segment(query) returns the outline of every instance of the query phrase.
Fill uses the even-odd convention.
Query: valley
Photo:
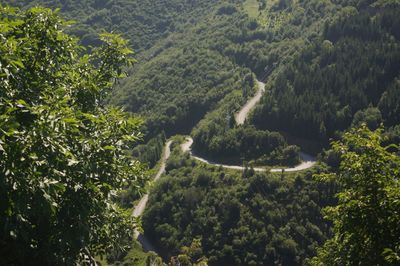
[[[1,264],[10,265],[125,265],[154,266],[384,265],[400,264],[399,222],[400,166],[400,3],[396,0],[327,0],[321,1],[269,0],[172,0],[166,1],[144,0],[4,0],[0,5],[0,244]]]
[[[239,125],[243,124],[248,117],[250,112],[260,100],[262,95],[265,91],[265,84],[257,80],[258,88],[256,95],[251,98],[235,116],[236,122]],[[255,171],[263,172],[267,171],[274,172],[294,172],[308,169],[314,166],[317,160],[311,156],[300,152],[301,164],[292,168],[270,169],[255,167]],[[247,168],[243,166],[225,165],[212,162],[206,159],[194,155],[191,151],[191,147],[193,143],[193,139],[190,137],[185,137],[185,141],[180,144],[181,150],[184,153],[189,153],[192,158],[199,161],[214,166],[243,171]],[[168,140],[165,145],[162,157],[159,163],[160,164],[159,169],[153,179],[155,183],[165,172],[166,163],[171,153],[171,148],[172,140]],[[142,216],[149,198],[149,194],[145,194],[140,200],[134,208],[132,215],[135,217]],[[155,251],[155,248],[151,245],[149,240],[143,235],[141,235],[136,229],[134,236],[142,246],[145,251]]]

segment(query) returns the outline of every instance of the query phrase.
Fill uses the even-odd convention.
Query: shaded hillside
[[[242,0],[222,1],[136,1],[121,0],[105,1],[7,1],[18,5],[43,3],[52,7],[61,7],[61,11],[68,17],[77,20],[77,25],[70,29],[85,39],[84,44],[96,44],[95,33],[105,29],[120,32],[131,40],[132,46],[140,51],[140,63],[130,71],[132,75],[120,84],[109,101],[146,117],[148,138],[165,130],[169,136],[178,132],[187,134],[207,112],[213,110],[218,102],[231,93],[247,92],[252,89],[243,87],[245,75],[251,71],[262,79],[269,77],[266,88],[270,90],[263,99],[260,107],[256,110],[253,121],[259,129],[286,131],[290,134],[325,141],[337,131],[345,130],[355,120],[383,120],[389,127],[399,123],[398,111],[399,105],[398,95],[399,45],[399,8],[395,1],[292,1],[288,0],[270,1]],[[373,110],[366,112],[368,107],[378,107],[380,114]],[[240,103],[244,102],[249,93],[242,93]],[[218,114],[225,117],[228,112],[222,111]],[[212,148],[204,147],[211,153]],[[217,127],[225,127],[225,123]]]
[[[81,42],[85,45],[97,45],[99,42],[97,34],[105,30],[123,34],[125,38],[130,40],[132,48],[138,51],[146,50],[155,44],[157,40],[164,38],[172,32],[178,32],[183,30],[187,24],[195,23],[215,1],[211,0],[201,1],[172,0],[166,1],[136,0],[43,0],[4,0],[3,3],[25,8],[36,5],[41,5],[52,8],[60,8],[61,12],[63,16],[76,22],[70,31],[82,38]]]
[[[249,69],[240,66],[222,52],[223,48],[235,32],[235,28],[247,28],[248,17],[240,11],[239,7],[232,4],[216,4],[204,15],[201,21],[191,26],[186,27],[182,33],[171,34],[167,39],[161,41],[146,53],[147,60],[132,71],[133,75],[124,81],[112,97],[110,102],[124,106],[128,110],[142,114],[147,118],[148,131],[152,134],[161,130],[166,130],[167,134],[174,134],[178,132],[189,133],[192,127],[209,111],[215,108],[218,102],[234,91],[243,92],[244,77],[251,73]],[[239,103],[243,103],[248,95],[243,94],[239,98]],[[251,92],[252,88],[247,85],[247,91]]]
[[[400,118],[397,111],[400,107],[399,80],[400,76],[400,10],[397,4],[395,8],[383,7],[379,4],[360,8],[348,7],[341,12],[334,21],[326,24],[322,35],[314,39],[312,43],[295,57],[290,64],[285,65],[283,69],[272,82],[268,84],[271,94],[264,97],[261,104],[254,114],[253,121],[260,128],[286,131],[298,136],[323,140],[333,136],[336,131],[340,131],[364,121],[376,128],[382,120],[386,126],[393,126],[400,123]]]

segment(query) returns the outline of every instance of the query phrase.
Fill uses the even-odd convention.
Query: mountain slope
[[[62,15],[76,22],[76,25],[72,26],[71,32],[81,37],[83,45],[94,45],[98,44],[97,34],[105,30],[124,34],[124,38],[129,39],[133,49],[138,52],[145,50],[151,47],[159,40],[166,37],[169,33],[182,31],[186,23],[194,23],[216,2],[212,0],[200,1],[170,0],[166,1],[138,0],[45,0],[6,0],[2,3],[26,8],[36,5],[41,5],[52,8],[60,8]]]
[[[260,128],[267,129],[282,130],[301,137],[318,139],[322,141],[334,136],[334,132],[345,130],[350,126],[359,123],[359,118],[363,117],[363,121],[378,125],[382,120],[386,126],[394,126],[400,123],[398,113],[392,110],[399,110],[400,104],[399,86],[400,70],[400,22],[399,17],[400,13],[399,4],[396,9],[375,5],[357,10],[355,7],[347,7],[335,21],[325,25],[323,34],[312,42],[307,48],[302,50],[279,74],[269,85],[269,89],[272,93],[262,99],[262,103],[254,113],[253,122]]]

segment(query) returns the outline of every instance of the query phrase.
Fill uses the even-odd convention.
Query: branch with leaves
[[[343,139],[333,143],[333,150],[342,156],[339,173],[335,174],[325,174],[317,176],[320,180],[335,180],[342,187],[342,191],[337,194],[338,204],[324,209],[325,217],[334,223],[334,237],[326,242],[324,246],[318,250],[318,256],[312,259],[312,265],[398,265],[399,261],[400,233],[400,167],[399,146],[395,144],[385,147],[383,145],[384,140],[382,128],[371,132],[365,125],[344,134]]]
[[[126,237],[133,233],[134,225],[129,213],[112,202],[112,198],[120,189],[132,185],[140,192],[146,180],[141,164],[127,156],[127,152],[141,136],[139,129],[142,121],[121,110],[104,105],[104,98],[115,82],[123,73],[123,69],[134,62],[126,41],[116,34],[102,34],[100,38],[105,44],[89,54],[77,44],[78,40],[64,33],[64,29],[70,24],[60,18],[57,11],[41,8],[33,8],[26,11],[0,6],[0,196],[0,254],[3,263],[10,265],[73,265],[85,254],[101,254],[115,249],[124,250],[129,244]]]

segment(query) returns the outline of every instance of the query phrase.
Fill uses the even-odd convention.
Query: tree
[[[352,124],[353,127],[358,127],[362,124],[365,123],[369,129],[373,130],[377,129],[382,122],[382,116],[380,111],[378,108],[370,107],[369,107],[364,110],[359,110],[359,111],[355,113]]]
[[[399,155],[388,151],[388,147],[382,147],[382,130],[371,131],[364,125],[345,134],[342,141],[333,143],[333,150],[341,155],[340,169],[338,174],[325,174],[318,176],[324,180],[333,179],[343,188],[341,192],[337,194],[338,202],[337,206],[325,208],[326,215],[334,224],[334,237],[326,242],[324,246],[318,250],[318,256],[312,259],[312,265],[398,265],[400,261],[400,221],[399,217],[400,203],[400,160]],[[399,146],[391,145],[389,149],[399,151]]]
[[[203,256],[202,244],[200,239],[194,239],[190,246],[189,247],[185,246],[184,245],[181,249],[181,253],[183,254],[180,254],[176,257],[172,257],[170,262],[169,265],[172,266],[180,265],[185,266],[206,266],[208,265],[207,260],[208,259]]]
[[[140,137],[139,128],[141,121],[118,109],[103,105],[104,98],[111,89],[115,80],[123,74],[122,67],[132,64],[131,52],[127,47],[127,42],[117,35],[103,34],[99,37],[105,45],[93,49],[91,54],[86,54],[83,48],[77,45],[77,40],[62,32],[70,24],[58,17],[58,11],[41,8],[32,8],[25,12],[0,5],[0,199],[0,255],[2,262],[7,265],[73,265],[79,260],[114,249],[123,250],[128,242],[126,237],[134,230],[130,215],[111,202],[111,198],[119,189],[133,182],[138,190],[145,181],[140,164],[127,157],[125,150]]]

